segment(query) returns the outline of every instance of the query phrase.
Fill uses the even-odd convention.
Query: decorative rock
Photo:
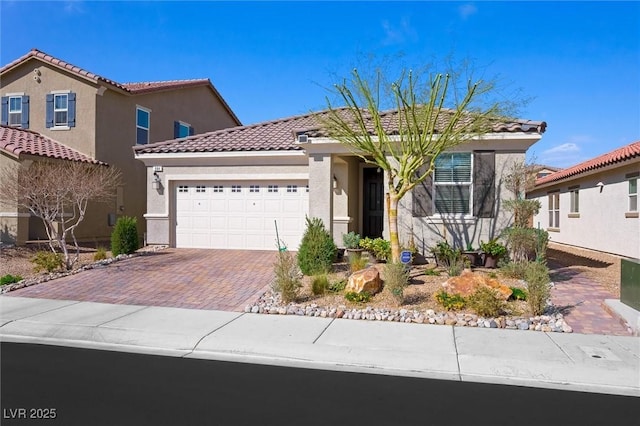
[[[498,328],[498,325],[496,321],[492,319],[492,320],[489,321],[489,327],[492,328]]]
[[[529,325],[528,321],[522,321],[524,322],[520,322],[517,327],[521,330],[529,330]]]
[[[444,321],[445,325],[454,325],[458,322],[456,320],[451,318],[448,318]]]
[[[572,327],[571,328],[568,324],[564,323],[562,327],[563,332],[567,333],[571,333],[573,332]]]
[[[361,293],[365,291],[373,295],[381,291],[382,289],[382,283],[378,269],[374,267],[370,267],[360,271],[356,272],[351,275],[348,280],[348,283],[345,289],[346,292],[350,292]]]
[[[497,291],[500,295],[502,299],[506,300],[512,295],[512,290],[507,286],[494,279],[482,274],[475,273],[468,269],[465,269],[461,275],[449,278],[443,285],[443,287],[449,294],[458,294],[464,297],[467,297],[474,293],[479,287],[483,286],[491,288]]]

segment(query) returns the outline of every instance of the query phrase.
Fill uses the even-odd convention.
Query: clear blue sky
[[[1,0],[0,63],[5,64],[35,48],[113,80],[123,82],[200,78],[209,78],[245,125],[325,108],[326,89],[340,76],[346,76],[354,65],[361,65],[363,54],[394,55],[402,52],[405,65],[418,68],[431,57],[441,58],[452,52],[457,58],[470,57],[489,75],[498,75],[534,99],[519,113],[522,118],[547,121],[549,127],[543,138],[529,152],[538,162],[563,168],[640,139],[640,3],[636,2],[305,2],[132,2],[66,1],[37,2]]]

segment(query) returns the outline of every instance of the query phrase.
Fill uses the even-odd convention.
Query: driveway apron
[[[273,280],[273,265],[277,252],[265,251],[185,249],[165,249],[93,269],[7,293],[8,296],[99,302],[104,303],[236,311],[240,311],[260,295]]]

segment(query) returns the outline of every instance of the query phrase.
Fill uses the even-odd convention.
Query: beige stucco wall
[[[23,244],[28,238],[28,227],[24,225],[29,221],[29,214],[19,210],[16,203],[0,202],[0,242],[14,244]],[[5,170],[17,180],[17,170],[18,162],[13,158],[9,157],[0,152],[0,170]]]
[[[532,191],[528,194],[528,198],[538,199],[542,206],[539,213],[534,218],[534,226],[549,230],[550,241],[640,259],[640,219],[637,214],[629,214],[628,207],[628,182],[625,178],[626,174],[640,171],[640,161],[635,163],[580,177]],[[549,229],[548,192],[560,190],[560,228]],[[570,214],[570,193],[568,188],[579,184],[579,215]],[[600,181],[604,184],[601,191],[597,185]]]

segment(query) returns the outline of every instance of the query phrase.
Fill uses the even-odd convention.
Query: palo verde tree
[[[488,82],[470,79],[460,84],[460,73],[438,74],[417,74],[410,71],[402,71],[399,78],[390,82],[382,72],[376,72],[371,80],[366,79],[354,68],[350,78],[334,86],[337,97],[344,106],[335,107],[327,97],[328,113],[321,123],[324,132],[330,137],[346,145],[365,162],[383,169],[387,179],[386,204],[393,262],[399,262],[400,248],[398,229],[398,204],[401,199],[435,170],[435,158],[445,151],[491,131],[494,124],[507,114],[514,104],[507,101],[493,101],[497,86],[494,80]]]
[[[89,202],[107,202],[113,199],[116,187],[119,183],[121,174],[116,168],[100,164],[70,161],[35,161],[30,164],[26,162],[12,169],[3,169],[0,179],[0,202],[16,205],[21,209],[29,212],[43,221],[49,240],[50,249],[55,253],[58,249],[62,252],[66,268],[70,270],[79,258],[79,247],[75,234],[75,230],[85,218]],[[70,238],[75,249],[75,254],[70,253],[66,242]]]

